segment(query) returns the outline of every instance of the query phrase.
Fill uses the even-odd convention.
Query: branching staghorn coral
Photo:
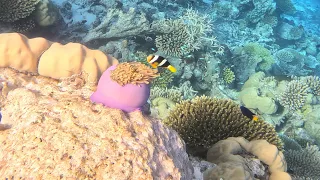
[[[311,93],[317,96],[320,96],[320,78],[316,76],[307,76],[303,78],[304,82],[308,85],[311,91]]]
[[[307,97],[307,95],[310,89],[306,84],[301,81],[297,80],[293,80],[289,82],[285,91],[280,95],[279,100],[280,104],[285,107],[292,111],[295,111],[299,109],[305,104]]]
[[[150,99],[151,101],[159,97],[170,99],[172,101],[176,103],[180,102],[183,98],[182,93],[180,90],[171,88],[167,89],[169,88],[156,87],[152,87],[150,93]]]
[[[285,157],[287,161],[288,167],[288,169],[292,171],[294,175],[298,176],[300,180],[308,177],[312,179],[318,179],[320,176],[320,153],[319,148],[315,145],[310,145],[312,146],[308,146],[304,149],[300,150],[289,150],[284,152]]]
[[[283,149],[281,140],[279,139],[275,130],[272,126],[266,123],[262,120],[254,121],[243,115],[240,110],[239,105],[230,100],[219,99],[203,96],[197,97],[191,100],[184,100],[177,104],[164,121],[165,124],[176,130],[185,141],[191,153],[196,153],[201,150],[205,151],[214,144],[229,137],[237,137],[241,136],[249,140],[260,139],[265,139],[270,143],[276,145],[281,150]]]
[[[155,78],[159,75],[155,69],[151,69],[151,68],[141,63],[137,62],[133,62],[129,63],[121,63],[117,66],[115,70],[112,70],[110,78],[115,81],[122,86],[128,84],[135,84],[133,85],[142,84],[149,84],[151,80]]]
[[[219,45],[215,37],[210,37],[206,35],[212,31],[211,23],[209,19],[206,15],[201,15],[197,12],[191,9],[187,9],[187,10],[180,18],[175,20],[169,19],[163,20],[153,23],[152,28],[157,29],[163,34],[158,35],[155,40],[157,48],[164,53],[170,56],[180,57],[184,55],[188,54],[203,47],[206,43],[214,49],[216,50],[216,53],[221,54],[223,53],[223,47]]]

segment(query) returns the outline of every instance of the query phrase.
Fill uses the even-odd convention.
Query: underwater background
[[[130,62],[139,62],[153,68],[158,68],[159,76],[154,78],[151,84],[150,96],[148,100],[148,116],[159,119],[167,126],[175,130],[187,145],[187,152],[195,162],[209,161],[210,156],[206,154],[211,146],[230,137],[243,137],[249,140],[264,139],[282,151],[285,158],[284,169],[293,179],[304,180],[320,180],[320,0],[145,0],[0,0],[0,33],[20,33],[29,38],[43,37],[51,42],[66,44],[70,42],[82,44],[91,49],[96,49],[117,59],[119,63]],[[221,179],[225,180],[250,178],[263,179],[283,179],[269,173],[272,166],[266,163],[261,163],[263,173],[251,162],[250,175],[240,174],[224,175],[219,172],[211,172],[211,179]],[[150,55],[157,55],[164,58],[154,59],[155,63],[146,59]],[[258,157],[251,148],[243,148],[248,152]],[[5,172],[2,166],[0,157],[0,174]],[[211,162],[218,165],[221,160],[217,161],[211,158]],[[235,167],[221,165],[221,168],[231,169]],[[0,54],[3,43],[0,38]],[[166,62],[170,63],[165,66],[160,66]],[[8,66],[0,63],[1,68]],[[5,75],[1,74],[0,83]],[[239,153],[244,157],[249,158],[243,153]],[[210,175],[202,176],[209,179]],[[0,119],[5,116],[0,114]],[[240,143],[240,140],[232,140]]]

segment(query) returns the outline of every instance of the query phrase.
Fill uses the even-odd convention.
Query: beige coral
[[[287,167],[284,157],[282,152],[278,151],[277,147],[271,144],[264,140],[258,140],[248,141],[242,137],[235,138],[231,137],[225,140],[221,140],[210,148],[207,154],[207,160],[216,164],[218,167],[207,170],[204,175],[204,180],[215,179],[219,179],[219,178],[231,180],[246,179],[254,179],[254,173],[251,168],[246,159],[251,158],[250,154],[254,156],[268,166],[268,170],[270,174],[269,180],[291,180],[290,175],[285,172]]]
[[[133,85],[142,84],[148,84],[152,81],[151,80],[159,76],[156,69],[152,69],[144,64],[143,64],[139,62],[127,62],[119,64],[113,71],[112,69],[111,73],[110,78],[115,81],[122,86],[126,84],[135,84]]]
[[[68,77],[74,74],[78,74],[83,71],[87,73],[89,81],[96,84],[102,73],[109,67],[119,63],[116,59],[103,53],[103,52],[96,50],[92,50],[78,43],[70,43],[63,45],[59,43],[51,42],[43,38],[37,38],[29,39],[24,35],[17,33],[5,33],[0,35],[0,40],[1,44],[0,49],[0,67],[4,68],[6,67],[10,67],[22,72],[26,72],[58,79],[59,78]]]
[[[158,114],[159,118],[164,119],[169,115],[170,110],[174,108],[176,103],[171,100],[168,98],[160,97],[158,97],[152,100],[152,107],[156,108],[158,110]]]

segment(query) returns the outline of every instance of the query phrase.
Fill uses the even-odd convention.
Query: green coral
[[[233,71],[229,68],[225,68],[223,71],[223,79],[227,84],[231,84],[235,79],[235,75]]]
[[[270,51],[259,44],[257,43],[247,43],[242,49],[245,53],[249,55],[249,57],[255,59],[258,63],[257,65],[259,70],[265,71],[270,69],[273,63],[275,62],[274,59],[271,54]]]
[[[197,97],[191,100],[184,100],[177,104],[164,121],[165,124],[178,132],[187,145],[189,153],[200,153],[201,150],[205,151],[214,144],[229,137],[237,137],[241,136],[249,140],[260,139],[265,139],[270,143],[276,145],[281,150],[283,149],[282,142],[278,137],[274,127],[268,124],[261,119],[254,121],[248,118],[242,114],[238,104],[237,104],[231,100],[220,99],[203,96]]]

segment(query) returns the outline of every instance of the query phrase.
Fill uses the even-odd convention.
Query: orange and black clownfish
[[[169,69],[172,73],[176,72],[176,68],[171,65],[168,60],[167,61],[164,57],[157,55],[150,55],[147,57],[147,61],[153,68],[162,67]]]
[[[258,116],[250,111],[249,109],[243,106],[240,106],[241,111],[243,115],[253,120],[253,121],[257,121],[258,120]]]

